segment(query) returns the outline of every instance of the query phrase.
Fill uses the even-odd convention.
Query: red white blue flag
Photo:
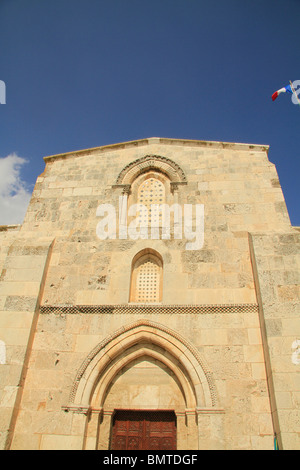
[[[293,92],[292,87],[291,89],[291,85],[287,85],[289,86],[286,86],[278,90],[274,93],[273,92],[272,99],[274,102],[275,100],[275,99],[280,95],[278,94],[285,93],[287,92],[292,94]]]

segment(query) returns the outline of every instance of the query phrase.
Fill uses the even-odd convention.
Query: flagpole
[[[297,100],[299,105],[300,105],[300,101],[293,86],[293,84],[290,79],[289,83],[290,81],[290,84],[292,91],[295,96]]]

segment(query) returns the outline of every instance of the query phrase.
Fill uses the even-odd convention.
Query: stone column
[[[98,439],[100,423],[102,419],[102,415],[103,409],[101,408],[99,409],[91,409],[88,420],[86,434],[85,445],[84,449],[87,450],[98,450]]]
[[[184,411],[180,412],[175,412],[176,416],[177,426],[177,449],[180,450],[184,450],[188,449],[187,442],[187,432],[186,415]]]
[[[109,450],[110,440],[111,427],[114,410],[103,410],[101,419],[99,421],[98,443],[97,449],[100,450]]]
[[[198,448],[198,427],[196,411],[195,409],[186,409],[185,411],[187,426],[187,449],[190,450],[197,450]]]

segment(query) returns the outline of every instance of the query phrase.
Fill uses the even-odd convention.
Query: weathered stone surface
[[[300,448],[297,408],[299,404],[299,363],[298,359],[299,321],[299,231],[291,227],[275,167],[268,161],[267,148],[253,145],[154,138],[47,157],[45,171],[38,179],[23,225],[19,227],[0,227],[0,340],[6,344],[6,361],[0,367],[0,447],[15,449],[108,449],[113,412],[118,408],[171,409],[177,414],[177,449],[272,449],[275,430],[282,449]],[[175,227],[170,229],[170,238],[142,239],[121,238],[119,231],[119,197],[127,193],[129,206],[137,201],[139,182],[154,172],[163,181],[167,204],[204,204],[204,242],[200,249],[187,250],[184,230],[182,239],[174,239]],[[146,309],[138,301],[129,303],[136,260],[157,252],[160,260],[160,300]],[[100,204],[111,204],[116,208],[116,238],[101,240],[97,235],[97,209]],[[143,278],[145,289],[153,274],[151,270]]]

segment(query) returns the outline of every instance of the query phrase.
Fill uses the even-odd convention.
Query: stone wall
[[[293,250],[296,235],[291,227],[275,167],[268,159],[266,147],[246,145],[155,138],[45,158],[45,172],[38,178],[24,222],[13,244],[3,243],[0,265],[2,269],[0,289],[1,312],[0,337],[7,345],[7,361],[0,369],[3,378],[0,399],[3,447],[15,449],[58,449],[107,448],[113,410],[124,405],[124,397],[128,396],[128,408],[138,406],[175,409],[179,429],[178,448],[272,449],[274,426],[284,448],[298,446],[295,415],[297,395],[296,377],[290,388],[282,390],[274,375],[274,360],[282,361],[278,338],[288,347],[298,338],[290,334],[290,318],[295,330],[294,300],[298,279]],[[96,213],[99,204],[114,204],[118,210],[119,197],[127,191],[135,166],[141,173],[147,155],[158,156],[153,165],[166,173],[171,159],[169,203],[204,204],[204,246],[199,250],[186,250],[186,240],[164,240],[98,239],[96,230],[99,219]],[[149,247],[160,254],[163,262],[163,287],[162,302],[148,307],[129,303],[132,261],[137,253]],[[276,418],[279,400],[286,400],[286,417]],[[289,425],[293,426],[286,441],[282,436]],[[107,382],[107,391],[101,390],[102,376]],[[287,303],[286,320],[279,314]],[[297,365],[290,362],[289,369],[297,370]],[[283,351],[288,361],[288,348]],[[146,379],[153,375],[153,384]],[[128,203],[133,203],[129,192]],[[123,348],[116,349],[119,341]]]
[[[145,247],[151,247],[164,254],[165,275],[163,303],[249,303],[256,301],[249,252],[247,232],[262,230],[277,230],[290,224],[275,167],[268,160],[265,149],[246,146],[196,144],[177,145],[171,140],[159,145],[158,139],[149,139],[146,144],[114,149],[108,148],[48,159],[45,171],[38,179],[22,229],[25,236],[33,236],[37,233],[55,237],[54,249],[44,295],[44,303],[107,304],[128,302],[128,291],[132,256]],[[99,204],[110,203],[118,207],[121,190],[114,186],[121,171],[126,165],[146,155],[162,155],[175,161],[185,172],[187,184],[179,187],[177,197],[180,204],[204,204],[204,245],[201,250],[193,253],[185,250],[186,240],[136,240],[99,240],[96,235],[97,222],[96,210]],[[124,261],[120,270],[120,259]]]
[[[1,448],[6,448],[10,446],[19,409],[24,383],[38,316],[38,310],[43,289],[45,272],[47,268],[47,262],[51,240],[41,240],[37,237],[33,244],[26,240],[18,238],[10,245],[2,270],[0,288],[1,307],[0,324],[0,339],[4,342],[6,351],[6,361],[0,365],[0,398]]]
[[[285,233],[273,234],[251,234],[251,240],[253,261],[255,272],[260,310],[260,319],[266,360],[266,364],[271,400],[273,418],[276,432],[279,440],[284,449],[298,449],[300,445],[300,418],[299,414],[300,382],[299,368],[300,364],[300,326],[299,322],[300,280],[300,235],[299,230],[295,229]]]
[[[195,346],[213,377],[213,383],[216,393],[214,405],[217,411],[224,414],[223,435],[217,439],[211,436],[219,434],[216,429],[201,428],[199,438],[201,448],[256,449],[273,447],[273,433],[258,315],[258,311],[254,308],[239,312],[219,309],[218,313],[205,312],[199,313],[178,313],[174,307],[172,314],[151,314],[139,313],[138,306],[135,313],[120,314],[56,313],[43,313],[39,318],[23,399],[23,406],[19,416],[13,443],[13,448],[54,448],[61,445],[66,435],[65,446],[83,446],[82,428],[74,426],[74,420],[78,422],[78,415],[71,412],[62,412],[64,406],[70,404],[70,393],[74,384],[77,370],[94,348],[117,330],[139,320],[153,321],[179,332]],[[149,375],[135,375],[134,386],[126,388],[127,380],[126,375],[127,369],[125,365],[121,375],[125,374],[123,381],[115,379],[112,395],[108,394],[103,407],[111,409],[113,403],[122,408],[124,398],[128,398],[126,408],[131,406],[139,408],[140,400],[144,401],[143,408],[160,407],[174,409],[174,399],[170,394],[160,403],[161,395],[157,393],[157,383],[152,380],[155,375],[149,380]],[[97,429],[89,432],[87,446],[95,446]],[[165,378],[165,382],[171,380],[169,374],[159,371]],[[129,363],[131,375],[136,371],[135,366]],[[154,368],[153,361],[147,361],[145,366]],[[211,418],[207,413],[200,418],[204,421]],[[201,407],[205,409],[206,405],[204,398]],[[128,400],[135,397],[132,403]],[[172,381],[174,387],[179,387]]]

